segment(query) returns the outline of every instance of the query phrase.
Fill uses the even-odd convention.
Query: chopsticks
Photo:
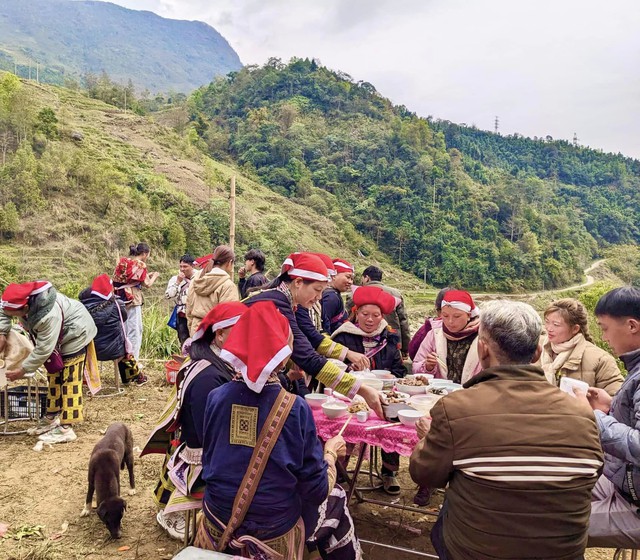
[[[436,359],[441,368],[446,372],[448,371],[447,364],[443,360],[436,356]]]
[[[383,428],[398,426],[399,426],[403,425],[400,423],[394,422],[396,423],[387,423],[379,425],[372,426],[365,428],[364,427],[364,431],[371,431]]]
[[[338,433],[337,436],[342,436],[342,435],[352,418],[351,414],[347,419]]]

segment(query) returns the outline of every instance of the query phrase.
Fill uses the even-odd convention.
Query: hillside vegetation
[[[177,258],[187,250],[195,255],[209,253],[214,245],[228,241],[229,221],[229,179],[237,170],[203,155],[186,137],[148,118],[121,111],[71,90],[25,82],[8,73],[0,73],[0,277],[2,283],[46,277],[73,295],[96,274],[111,271],[117,256],[127,250],[130,243],[143,240],[152,246],[150,266],[164,273],[154,293],[162,293],[170,272],[176,268]],[[283,196],[238,173],[236,246],[238,254],[250,247],[260,247],[268,254],[268,269],[274,274],[285,255],[294,250],[322,250],[351,259],[361,267],[382,258],[384,268],[405,281],[409,276],[392,269],[375,247],[341,218],[334,195],[318,190],[324,202],[321,213]],[[367,259],[358,256],[358,250],[371,256]]]
[[[20,76],[36,78],[36,62],[38,67],[40,81],[59,84],[81,79],[85,75],[106,72],[116,81],[126,83],[130,80],[141,91],[146,89],[155,92],[171,90],[186,93],[210,81],[217,75],[223,75],[242,66],[237,54],[228,43],[216,30],[204,23],[165,19],[151,12],[130,10],[108,2],[59,0],[1,0],[0,5],[0,69],[11,71],[16,67]]]
[[[402,266],[437,286],[450,284],[491,291],[540,290],[579,282],[582,268],[611,243],[637,243],[640,176],[640,162],[547,139],[540,141],[495,135],[422,118],[382,97],[369,82],[354,82],[349,76],[328,69],[311,60],[294,59],[287,65],[274,58],[262,67],[246,67],[196,91],[190,98],[194,127],[214,156],[232,158],[280,194],[316,208],[323,205],[317,189],[334,194],[340,203],[340,214]]]

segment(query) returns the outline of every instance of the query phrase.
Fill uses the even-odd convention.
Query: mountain
[[[160,122],[164,119],[171,123],[171,115],[158,115],[158,120],[123,112],[74,90],[22,80],[0,71],[0,288],[10,282],[46,277],[67,294],[76,294],[97,274],[111,271],[117,256],[125,253],[132,242],[145,241],[152,247],[150,266],[162,272],[162,281],[153,287],[151,301],[163,300],[164,286],[176,269],[179,257],[187,251],[195,256],[209,253],[215,245],[229,241],[229,184],[231,175],[237,175],[236,251],[240,256],[250,247],[260,248],[267,254],[267,273],[277,275],[281,262],[290,252],[303,250],[324,251],[349,260],[361,268],[375,262],[407,285],[418,283],[393,265],[347,222],[334,215],[338,205],[334,196],[323,192],[324,207],[318,212],[276,193],[234,168],[204,155],[193,141]]]
[[[216,75],[225,75],[242,67],[239,57],[224,38],[213,28],[203,23],[166,19],[147,11],[134,11],[107,2],[59,0],[1,0],[0,5],[0,69],[14,71],[14,64],[18,65],[18,75],[28,77],[31,65],[31,76],[35,79],[37,61],[40,81],[62,84],[66,78],[78,80],[87,73],[99,74],[104,71],[115,81],[126,83],[130,79],[139,90],[188,92],[211,81]]]
[[[273,58],[261,67],[248,67],[193,93],[190,100],[195,128],[214,156],[231,158],[278,193],[319,210],[323,205],[317,189],[333,194],[340,203],[338,214],[406,269],[436,286],[454,285],[469,289],[495,291],[537,290],[569,285],[581,280],[583,266],[612,244],[638,244],[640,233],[640,162],[619,155],[607,154],[547,138],[531,140],[517,136],[505,137],[447,123],[420,118],[403,106],[396,106],[379,94],[371,83],[353,81],[348,75],[328,69],[311,59],[293,59],[287,64]]]

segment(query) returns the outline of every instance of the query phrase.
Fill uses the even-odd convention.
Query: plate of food
[[[426,376],[417,375],[413,376],[408,376],[397,381],[396,385],[398,389],[410,395],[424,394],[429,383],[429,380]]]
[[[386,418],[393,419],[397,418],[397,411],[403,409],[410,407],[408,405],[410,395],[406,393],[394,390],[381,391],[382,408]]]

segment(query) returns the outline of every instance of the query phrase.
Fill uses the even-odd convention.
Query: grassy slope
[[[381,254],[373,250],[372,243],[358,236],[357,247],[346,244],[341,232],[332,221],[246,177],[233,168],[204,156],[174,131],[150,119],[123,112],[68,89],[23,82],[36,106],[51,106],[57,113],[62,137],[67,138],[72,131],[81,131],[85,140],[68,150],[81,150],[83,156],[97,166],[102,161],[115,161],[123,174],[130,180],[139,174],[152,174],[170,190],[186,195],[197,205],[207,205],[211,199],[226,209],[230,177],[237,174],[237,230],[239,238],[259,241],[266,252],[273,249],[322,251],[351,260],[359,269],[376,262],[402,287],[418,286],[419,282],[412,276],[397,269]],[[86,282],[93,275],[110,270],[117,255],[141,236],[132,225],[136,212],[135,205],[108,204],[111,180],[104,177],[104,210],[91,205],[90,201],[61,190],[49,198],[47,208],[22,220],[22,231],[15,241],[0,246],[0,254],[5,262],[5,281],[46,277],[61,285]],[[161,280],[166,280],[176,261],[154,247],[151,266],[167,273]],[[365,248],[373,257],[366,259],[357,256],[357,248]]]

